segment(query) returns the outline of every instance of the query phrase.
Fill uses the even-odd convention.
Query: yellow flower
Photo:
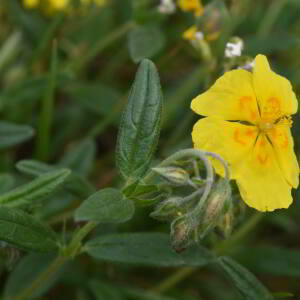
[[[196,36],[197,30],[198,30],[196,25],[192,25],[194,26],[189,27],[187,30],[183,32],[182,37],[187,40],[196,40]]]
[[[200,0],[178,0],[178,6],[184,11],[189,11],[194,12],[195,16],[199,16],[203,14],[204,9]]]
[[[36,7],[40,4],[40,0],[23,0],[23,4],[25,8],[31,9]]]
[[[107,0],[80,0],[81,4],[86,5],[88,5],[94,3],[98,6],[103,6],[107,4]]]
[[[54,10],[62,10],[66,9],[70,1],[71,0],[49,0],[51,8]]]
[[[230,165],[232,179],[236,180],[243,200],[250,206],[260,211],[272,211],[279,208],[286,208],[292,203],[291,188],[297,188],[299,181],[299,166],[293,148],[293,140],[290,129],[292,123],[289,116],[296,113],[298,108],[298,103],[289,81],[273,72],[270,68],[266,57],[262,55],[256,55],[253,73],[243,70],[234,70],[226,73],[206,92],[195,98],[192,102],[191,107],[196,113],[206,116],[194,125],[192,136],[195,148],[217,153],[223,157]],[[212,161],[217,173],[223,175],[222,167],[216,161]]]

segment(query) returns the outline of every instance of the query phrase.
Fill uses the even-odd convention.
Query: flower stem
[[[232,235],[232,237],[227,240],[225,240],[219,244],[215,246],[212,250],[216,255],[220,255],[225,254],[229,250],[239,241],[251,231],[259,222],[264,217],[264,213],[257,213],[250,217],[247,221],[236,233]],[[192,267],[185,267],[180,269],[164,280],[151,290],[160,293],[164,292],[168,290],[186,278],[193,273],[198,270],[198,268]]]
[[[24,300],[29,299],[32,295],[38,288],[42,286],[60,269],[67,260],[71,259],[75,256],[80,253],[79,251],[81,247],[81,243],[84,238],[96,227],[98,223],[93,221],[90,221],[83,226],[75,235],[69,244],[60,255],[56,257],[54,261],[31,283],[31,285],[26,288],[18,295],[11,300]]]

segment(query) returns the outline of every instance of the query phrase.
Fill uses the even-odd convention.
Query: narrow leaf
[[[11,299],[30,286],[35,279],[44,271],[45,271],[55,258],[55,254],[54,256],[53,253],[30,253],[23,257],[22,257],[10,274],[5,284],[4,293],[4,299]],[[40,297],[44,294],[54,285],[58,278],[61,273],[62,269],[57,272],[42,285],[37,289],[32,298]]]
[[[96,300],[102,300],[100,299],[111,300],[125,300],[126,298],[127,297],[123,296],[118,286],[113,285],[104,283],[97,280],[91,280],[89,283],[89,288],[91,291]]]
[[[89,139],[87,139],[75,144],[69,151],[65,153],[59,164],[63,166],[64,167],[69,168],[77,172],[80,174],[86,175],[89,171],[92,165],[96,152],[96,146],[93,140]]]
[[[123,197],[119,190],[111,188],[107,188],[97,192],[92,195],[82,203],[80,207],[76,210],[75,215],[75,221],[87,221],[92,220],[101,222],[106,223],[118,223],[125,222],[132,218],[134,211],[134,207],[133,202]]]
[[[64,182],[69,175],[70,171],[66,169],[62,169],[56,171],[45,173],[47,174],[42,175],[30,182],[5,193],[0,196],[0,204],[5,205],[10,207],[14,207],[26,204],[29,204],[44,197],[48,195]]]
[[[47,252],[57,250],[57,243],[55,234],[50,228],[46,227],[40,222],[21,210],[0,206],[0,240],[5,241],[26,250],[33,251]]]
[[[260,282],[258,280],[253,274],[244,267],[233,260],[227,257],[220,257],[218,260],[218,264],[224,272],[227,277],[237,289],[240,294],[242,295],[244,299],[249,300],[273,300],[274,298],[264,285]]]
[[[10,174],[6,173],[2,173],[1,175],[0,173],[0,194],[6,192],[12,188],[14,187],[15,181],[14,177]]]
[[[62,88],[70,97],[73,101],[89,111],[94,114],[100,115],[102,116],[110,113],[114,105],[120,100],[121,94],[115,89],[111,87],[102,84],[98,82],[94,83],[79,81],[75,81],[69,83]]]
[[[94,187],[86,180],[81,176],[72,172],[66,179],[64,187],[73,194],[81,198],[85,198],[95,192]],[[62,170],[60,167],[54,166],[41,162],[34,160],[22,160],[17,163],[16,166],[18,170],[25,174],[33,176],[39,176],[44,174],[50,172],[57,170]]]
[[[122,234],[117,234],[101,236],[87,242],[84,248],[87,253],[93,257],[101,260],[142,265],[172,267],[179,266],[203,266],[213,261],[214,257],[208,250],[202,247],[195,246],[191,247],[181,254],[172,251],[169,239],[169,235],[160,233],[124,233]]]
[[[298,250],[286,249],[286,248],[270,246],[261,246],[259,247],[250,247],[244,249],[240,261],[251,269],[257,272],[265,273],[267,274],[281,276],[300,277],[300,251]]]
[[[30,126],[24,125],[19,125],[6,122],[0,121],[0,150],[15,146],[29,139],[33,136],[34,132],[34,131]]]
[[[138,179],[145,174],[148,168],[155,150],[158,140],[161,123],[162,96],[159,78],[155,65],[149,60],[145,59],[141,63],[137,72],[136,77],[130,92],[128,103],[123,113],[118,136],[116,155],[117,165],[121,173],[125,178]]]

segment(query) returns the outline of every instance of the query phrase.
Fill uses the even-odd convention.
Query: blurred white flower
[[[171,14],[175,12],[176,10],[176,6],[174,2],[172,1],[174,0],[161,0],[160,5],[158,7],[158,11],[163,14]]]
[[[244,46],[244,45],[243,41],[239,38],[238,37],[234,37],[230,39],[230,41],[226,44],[225,53],[225,57],[227,58],[231,58],[241,56]]]

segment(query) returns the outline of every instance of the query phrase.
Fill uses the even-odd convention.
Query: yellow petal
[[[284,125],[278,124],[273,127],[273,129],[268,132],[268,136],[272,143],[278,163],[283,174],[288,183],[295,188],[297,188],[299,183],[299,167],[296,156],[294,152],[294,145],[293,140],[290,129],[288,125]]]
[[[290,82],[285,78],[277,74],[270,69],[267,58],[263,55],[257,55],[255,59],[255,66],[253,72],[253,83],[261,113],[261,118],[270,122],[274,122],[278,118],[296,113],[298,107],[298,103],[295,95],[293,91]]]
[[[25,8],[29,8],[29,9],[37,7],[40,3],[40,0],[23,0],[23,4]]]
[[[243,164],[249,155],[257,137],[258,132],[256,126],[249,126],[234,122],[225,121],[219,118],[212,117],[208,117],[200,120],[194,125],[192,137],[195,148],[219,154],[224,159],[229,163],[231,178],[235,178]],[[218,174],[224,177],[224,169],[221,163],[217,159],[212,159],[213,166]]]
[[[252,83],[252,75],[250,72],[243,70],[233,70],[226,73],[216,81],[214,85],[206,92],[193,99],[190,107],[197,113],[206,116],[216,116],[228,120],[239,120],[248,121],[254,124],[258,123],[259,115],[256,98]]]
[[[247,161],[239,170],[236,181],[240,190],[243,200],[250,206],[260,211],[273,211],[274,209],[287,208],[292,202],[291,187],[285,179],[278,165],[273,148],[264,134],[260,134],[259,138],[258,138],[253,150],[249,156]]]

